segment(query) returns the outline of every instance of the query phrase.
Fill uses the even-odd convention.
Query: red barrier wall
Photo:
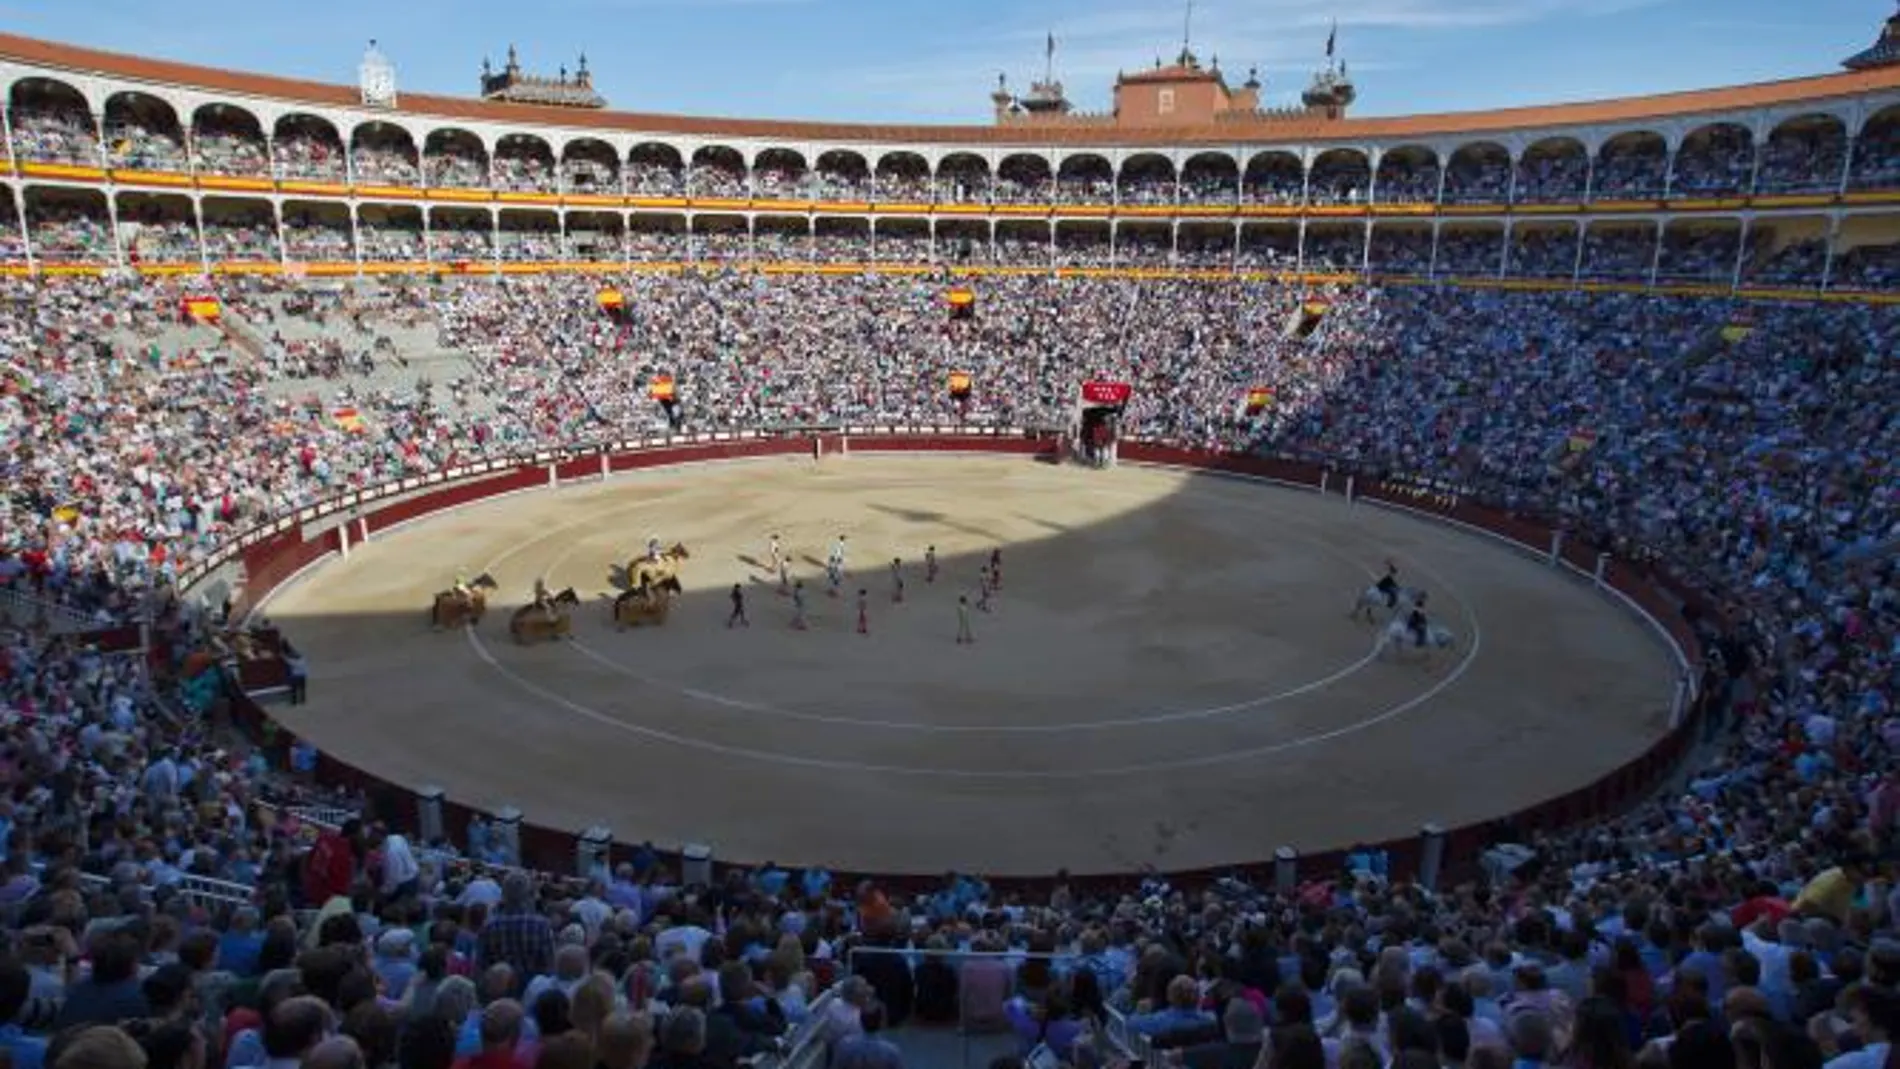
[[[363,517],[370,536],[386,531],[395,526],[434,513],[505,493],[520,491],[548,485],[546,468],[531,466],[498,476],[474,480],[379,508]],[[256,594],[259,598],[268,587],[261,587]]]
[[[1496,820],[1448,830],[1444,864],[1450,872],[1473,862],[1499,828],[1509,825],[1520,833],[1564,827],[1614,814],[1644,797],[1688,750],[1695,724],[1692,716],[1640,757],[1579,790]],[[1327,478],[1331,492],[1344,493],[1346,477],[1313,463],[1126,442],[1119,446],[1120,459],[1317,486]],[[1548,552],[1552,529],[1537,521],[1470,503],[1370,480],[1355,480],[1355,494],[1480,527],[1540,552]],[[372,535],[411,520],[501,494],[548,485],[548,465],[538,463],[423,494],[369,512],[364,520]],[[827,456],[836,454],[847,438],[859,452],[952,452],[1055,456],[1058,446],[1051,436],[868,435],[817,435]],[[609,471],[813,452],[813,434],[667,446],[608,454]],[[257,599],[339,546],[334,530],[306,542],[296,526],[244,549],[248,598]],[[1679,584],[1631,562],[1611,561],[1605,581],[1627,595],[1667,629],[1693,665],[1699,656],[1694,637],[1680,611],[1679,600],[1699,600]],[[418,815],[416,793],[323,755],[317,768],[320,781],[362,790],[380,819],[412,829]],[[524,824],[521,829],[523,864],[553,871],[573,871],[577,833]],[[233,712],[236,722],[260,730],[280,757],[294,737],[246,696]],[[1252,865],[1169,874],[1179,885],[1188,886],[1236,873],[1256,881],[1272,880],[1272,861]],[[1369,845],[1387,852],[1393,873],[1414,872],[1420,860],[1419,837]],[[558,479],[577,480],[600,476],[599,452],[553,461]],[[840,874],[840,881],[872,876],[899,890],[935,887],[941,874]],[[1303,879],[1337,872],[1344,850],[1301,856],[1298,868]],[[444,830],[459,842],[476,810],[445,799]],[[1085,877],[1074,882],[1102,892],[1133,887],[1140,875]],[[1565,558],[1587,572],[1595,567],[1596,550],[1579,542],[1565,547]],[[1003,890],[1044,891],[1047,880],[995,880]]]

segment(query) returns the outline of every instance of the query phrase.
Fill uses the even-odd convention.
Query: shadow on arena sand
[[[310,702],[272,712],[339,760],[411,790],[432,784],[476,808],[521,807],[529,821],[571,831],[603,824],[625,839],[710,843],[722,857],[881,872],[979,871],[999,875],[1199,868],[1267,858],[1282,844],[1309,851],[1414,834],[1422,816],[1451,827],[1481,822],[1575,788],[1638,756],[1665,731],[1674,672],[1654,633],[1584,584],[1500,544],[1429,520],[1291,488],[1132,466],[1103,472],[1013,458],[865,456],[814,464],[808,457],[659,469],[477,503],[399,527],[313,569],[263,607],[309,660]],[[1348,619],[1349,608],[1389,558],[1458,641],[1435,656],[1374,654],[1380,626]],[[665,624],[617,630],[610,606],[650,536],[689,547]],[[521,645],[507,626],[537,579],[577,596],[568,639]],[[497,579],[486,617],[472,630],[431,631],[426,608],[458,571]],[[774,532],[805,597],[805,629],[768,560]],[[848,575],[833,598],[824,565],[842,534]],[[1000,549],[1003,579],[984,609],[980,574]],[[975,643],[957,642],[962,597]],[[743,593],[747,622],[733,621],[733,585]],[[925,546],[936,547],[937,574],[926,574]]]

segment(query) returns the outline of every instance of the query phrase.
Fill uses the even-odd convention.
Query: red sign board
[[[1110,406],[1124,406],[1132,395],[1132,387],[1129,383],[1096,381],[1084,382],[1082,389],[1082,398],[1087,404]]]

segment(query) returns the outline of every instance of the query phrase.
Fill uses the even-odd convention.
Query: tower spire
[[[1182,54],[1184,64],[1191,55],[1191,35],[1194,4],[1192,0],[1186,0],[1184,19]]]
[[[1051,30],[1047,35],[1045,53],[1045,83],[1053,83],[1053,57],[1056,47],[1056,40]]]

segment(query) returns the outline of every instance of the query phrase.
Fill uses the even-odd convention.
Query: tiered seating
[[[261,354],[172,319],[183,284],[120,279],[0,279],[0,337],[10,380],[0,399],[0,590],[103,623],[145,614],[177,656],[153,673],[69,638],[0,623],[0,744],[9,758],[1,1009],[10,1056],[67,1068],[150,1065],[188,1049],[229,1067],[446,1065],[459,1044],[504,1064],[534,1020],[539,1063],[635,1069],[656,1037],[666,1069],[705,1067],[708,1012],[733,1050],[789,1053],[792,1065],[905,1057],[912,1020],[994,1024],[1021,1053],[1046,1040],[1060,1059],[1150,1059],[1197,1040],[1219,1045],[1187,1055],[1245,1062],[1254,1043],[1287,1065],[1342,1065],[1730,1065],[1727,1042],[1775,1067],[1877,1065],[1899,1020],[1900,957],[1879,868],[1900,809],[1891,679],[1900,638],[1892,556],[1900,450],[1900,310],[1842,302],[1760,304],[1629,295],[1007,277],[985,280],[980,319],[946,324],[936,289],[909,278],[712,275],[628,278],[643,315],[619,325],[590,307],[598,279],[561,276],[336,291],[280,280],[216,280],[231,313],[269,339]],[[1531,514],[1562,514],[1578,535],[1642,556],[1735,608],[1700,616],[1703,751],[1671,790],[1580,828],[1493,839],[1482,869],[1423,890],[1374,850],[1352,850],[1342,870],[1286,889],[1227,879],[1201,890],[1146,874],[1133,894],[1065,879],[1032,900],[957,874],[922,896],[767,865],[691,889],[651,847],[578,880],[524,871],[489,827],[433,843],[354,818],[364,800],[310,788],[307,751],[259,747],[207,729],[199,652],[294,654],[295,635],[238,629],[171,596],[168,580],[236,532],[340,489],[526,446],[615,440],[644,418],[614,354],[666,351],[691,429],[948,419],[943,375],[966,369],[979,385],[965,417],[1005,426],[1060,420],[1082,375],[1175,386],[1137,392],[1125,416],[1130,435],[1210,448],[1286,450],[1448,487]],[[316,384],[354,402],[378,433],[358,436],[283,416],[285,400]],[[399,336],[469,352],[452,382],[414,386],[386,359]],[[1664,243],[1664,268],[1720,258],[1719,237],[1686,230]],[[1599,227],[1585,248],[1586,274],[1621,268],[1630,232]],[[1893,245],[1858,244],[1835,267],[1852,279],[1891,276]],[[1560,267],[1565,230],[1522,232],[1513,257]],[[1311,338],[1273,329],[1297,302],[1329,306]],[[1283,230],[1261,226],[1242,247],[1260,263],[1281,259]],[[1253,419],[1236,413],[1237,390],[1271,387],[1276,404]],[[1766,268],[1813,257],[1797,240],[1775,255],[1738,251]],[[301,217],[291,240],[325,242],[336,227]],[[1049,252],[1026,234],[1003,242],[1012,257]],[[746,237],[717,230],[693,240],[717,251]],[[883,1020],[896,1053],[859,1035]],[[1387,262],[1416,242],[1373,242]]]

